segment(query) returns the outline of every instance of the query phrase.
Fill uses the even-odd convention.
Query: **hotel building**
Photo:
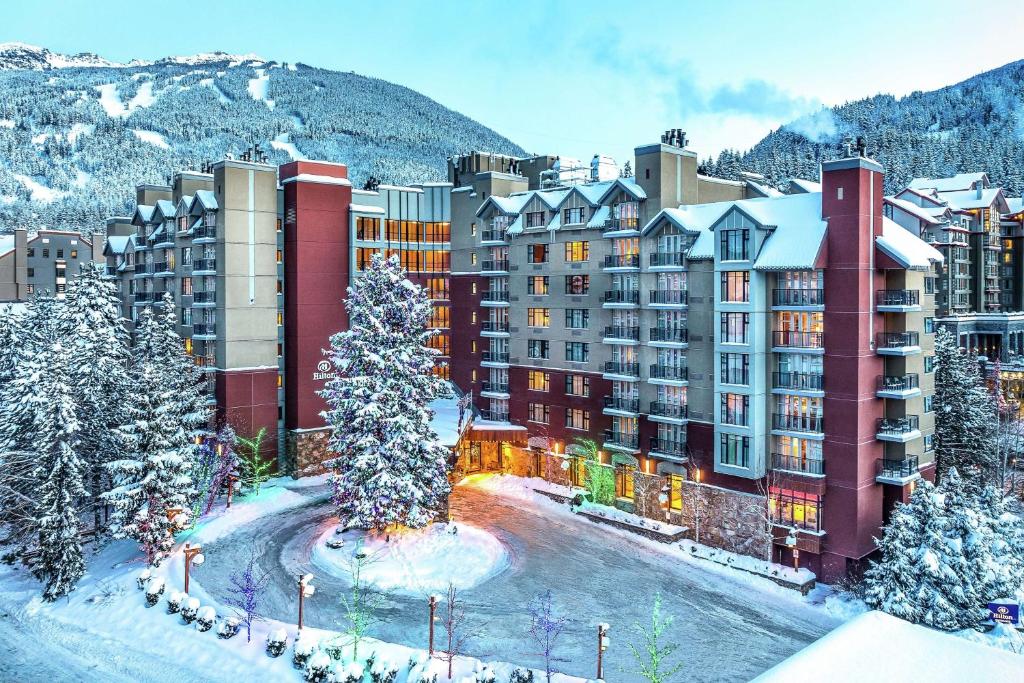
[[[0,235],[0,302],[24,301],[38,294],[49,294],[62,298],[69,278],[78,274],[83,263],[91,261],[102,262],[103,235],[85,236],[80,233],[42,229],[30,235],[26,229],[16,229],[9,235]]]

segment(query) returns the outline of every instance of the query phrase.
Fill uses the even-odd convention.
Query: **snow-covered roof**
[[[974,189],[979,182],[985,188],[988,184],[987,174],[983,172],[974,172],[970,173],[962,173],[946,178],[930,178],[922,177],[911,180],[908,187],[913,189],[922,190],[932,189],[941,192],[950,192]]]
[[[744,212],[762,226],[775,226],[774,230],[768,235],[755,260],[753,268],[757,270],[782,270],[811,269],[815,267],[825,236],[827,222],[821,218],[821,193],[803,193],[772,198],[735,201],[736,208]]]
[[[774,197],[781,196],[783,193],[776,189],[762,182],[747,178],[745,182],[749,188],[762,197]]]
[[[974,190],[966,190],[947,192],[939,192],[939,197],[947,202],[951,205],[963,209],[970,209],[987,208],[997,201],[1002,192],[1002,188],[988,188],[980,191]]]
[[[609,219],[611,214],[610,207],[606,206],[600,206],[595,212],[586,225],[587,228],[601,228]]]
[[[570,189],[557,189],[553,190],[547,190],[535,191],[533,194],[543,202],[549,209],[556,209],[561,203],[570,193]]]
[[[176,216],[176,211],[173,201],[160,199],[162,200],[156,200],[154,216],[157,212],[164,218],[172,218]]]
[[[810,193],[820,193],[822,190],[821,183],[798,178],[791,178],[788,180],[787,191],[789,194]]]
[[[492,195],[485,200],[476,212],[476,216],[482,216],[489,207],[495,207],[499,212],[509,215],[515,215],[519,213],[524,205],[533,197],[533,192],[514,194],[507,197]]]
[[[524,222],[523,218],[520,214],[508,227],[506,231],[507,233],[512,235],[521,234],[524,228]]]
[[[448,447],[453,447],[457,445],[460,438],[461,432],[469,421],[470,411],[465,415],[464,425],[459,426],[459,415],[458,398],[437,398],[428,405],[434,414],[429,425],[438,436],[438,443]]]
[[[182,214],[182,215],[186,215],[190,213],[192,207],[193,199],[193,195],[182,195],[178,202],[178,212]]]
[[[355,213],[364,213],[384,215],[386,213],[385,208],[371,205],[351,204],[350,210]]]
[[[1013,198],[1010,197],[1006,198],[1007,205],[1009,209],[1008,214],[1016,214],[1024,211],[1024,200],[1020,197]]]
[[[619,178],[612,182],[600,197],[599,203],[605,202],[610,195],[619,190],[624,191],[638,200],[643,200],[647,198],[646,193],[641,186],[637,184],[633,178]]]
[[[214,192],[210,190],[197,190],[195,193],[194,202],[198,202],[202,206],[204,210],[210,211],[217,210],[219,207]]]
[[[699,232],[708,231],[712,225],[727,212],[734,202],[729,201],[691,205],[683,205],[676,208],[665,208],[653,217],[642,229],[642,234],[648,234],[663,220],[667,220],[680,229],[689,232]],[[710,258],[713,254],[709,254],[704,258]]]
[[[104,249],[104,254],[124,254],[128,246],[131,242],[131,235],[114,235],[107,237]]]
[[[944,259],[939,251],[892,220],[883,217],[882,234],[876,238],[876,244],[879,249],[899,263],[906,269],[917,270],[925,270],[930,268],[932,263],[942,263]]]
[[[884,201],[923,221],[931,225],[938,225],[944,222],[936,217],[940,216],[948,212],[948,208],[944,207],[927,210],[909,201],[895,197],[885,197]]]
[[[914,624],[878,611],[873,611],[857,616],[754,679],[756,683],[789,683],[793,681],[816,679],[825,674],[831,683],[859,683],[866,681],[1002,681],[1021,680],[1024,662],[1019,654],[971,641],[964,637]]]
[[[155,208],[154,206],[146,205],[138,205],[132,219],[133,224],[138,218],[138,221],[145,223],[151,222]]]

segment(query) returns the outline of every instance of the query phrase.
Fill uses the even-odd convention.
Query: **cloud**
[[[840,136],[842,125],[836,119],[832,110],[824,107],[815,112],[806,114],[783,126],[788,130],[802,135],[811,141],[819,143],[836,141]]]
[[[820,102],[791,94],[764,80],[755,79],[745,81],[737,85],[725,85],[714,90],[706,97],[706,105],[709,110],[716,113],[735,113],[784,118],[800,114],[821,106]]]

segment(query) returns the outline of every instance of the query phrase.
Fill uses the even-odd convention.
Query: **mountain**
[[[133,202],[136,183],[166,183],[172,170],[200,168],[203,163],[242,153],[256,141],[265,149],[271,164],[305,157],[347,163],[354,182],[360,184],[372,175],[384,182],[405,183],[445,179],[447,156],[475,149],[522,155],[524,150],[494,131],[410,89],[378,79],[297,64],[269,61],[255,55],[232,55],[221,52],[119,64],[91,54],[64,55],[21,43],[0,43],[0,234],[18,227],[48,227],[86,231],[100,230],[106,217],[126,213]]]
[[[1024,192],[1024,59],[975,76],[960,83],[929,92],[915,92],[902,98],[878,95],[819,111],[782,126],[745,152],[727,150],[702,164],[703,173],[733,179],[743,170],[758,172],[777,184],[790,177],[817,178],[819,161],[836,157],[845,148],[843,143],[862,135],[867,139],[869,153],[886,167],[886,193],[900,190],[915,176],[941,177],[969,171],[987,171],[993,184],[1006,188],[1013,197]]]

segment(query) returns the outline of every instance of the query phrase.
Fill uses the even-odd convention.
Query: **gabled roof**
[[[748,178],[745,181],[748,188],[752,190],[761,197],[774,197],[781,196],[783,193],[765,183],[756,181],[752,179]]]
[[[1024,200],[1020,197],[1013,198],[1007,197],[1006,200],[1009,211],[1008,214],[1016,214],[1024,211]]]
[[[194,197],[191,195],[182,195],[179,200],[177,205],[179,214],[183,216],[190,214]]]
[[[757,270],[793,270],[814,268],[822,248],[828,223],[821,217],[821,193],[801,193],[774,198],[742,200],[735,202],[735,208],[742,211],[762,227],[775,227],[766,237],[760,251],[755,258],[753,268]]]
[[[549,209],[556,210],[563,200],[569,194],[570,190],[565,189],[559,190],[534,191],[534,196],[539,198]]]
[[[0,235],[0,256],[15,250],[15,236],[12,234],[7,234],[5,235]]]
[[[620,189],[638,200],[643,200],[648,197],[642,187],[635,182],[633,178],[619,178],[611,183],[601,196],[597,203],[603,203],[615,192]]]
[[[938,193],[932,190],[927,191],[906,187],[895,195],[898,198],[904,199],[904,195],[911,195],[927,202],[934,207],[946,206],[946,203],[938,195]]]
[[[818,193],[822,192],[821,183],[798,178],[789,178],[787,188],[787,194]]]
[[[939,197],[948,202],[951,206],[963,209],[975,209],[988,208],[1001,199],[1004,191],[1000,188],[988,188],[980,191],[974,190],[964,190],[948,192],[939,192]]]
[[[884,197],[883,201],[909,214],[922,221],[931,225],[940,225],[948,221],[940,220],[938,216],[947,215],[951,213],[947,207],[941,207],[939,211],[934,210],[930,211],[923,208],[912,202],[896,197]]]
[[[195,193],[192,205],[189,210],[194,210],[197,202],[205,211],[211,211],[219,209],[219,207],[214,192],[209,190],[197,190]]]
[[[589,192],[584,192],[583,188],[590,187],[582,185],[571,187],[560,200],[559,207],[565,204],[574,195],[579,195],[583,200],[585,202],[591,206],[597,205],[599,203],[593,197],[593,191]]]
[[[608,206],[600,206],[595,212],[586,225],[587,228],[602,228],[610,218],[611,212],[611,208]]]
[[[493,207],[501,213],[508,215],[517,215],[525,204],[532,198],[532,193],[523,193],[504,197],[496,195],[492,195],[483,202],[476,212],[476,216],[479,217],[483,215],[489,207]]]
[[[144,223],[148,223],[152,221],[153,215],[155,210],[155,206],[143,205],[138,205],[133,215],[132,220],[132,224]]]
[[[128,245],[133,243],[132,235],[114,235],[107,237],[103,252],[104,255],[119,254],[124,254],[127,249]]]
[[[174,204],[169,200],[157,200],[155,204],[153,217],[155,220],[158,216],[164,219],[170,218],[174,218],[176,214],[176,210]]]
[[[909,182],[908,188],[923,190],[931,189],[941,192],[950,192],[976,189],[976,185],[980,183],[983,188],[988,187],[989,181],[986,173],[982,172],[959,173],[951,177],[941,178],[915,178]]]
[[[892,258],[904,268],[911,270],[926,270],[934,263],[942,263],[944,259],[939,251],[912,233],[890,219],[883,217],[882,234],[876,237],[876,245],[883,252]]]

